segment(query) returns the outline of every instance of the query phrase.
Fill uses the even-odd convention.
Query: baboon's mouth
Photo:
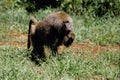
[[[73,43],[74,38],[67,35],[66,37],[65,35],[64,45],[68,47]]]

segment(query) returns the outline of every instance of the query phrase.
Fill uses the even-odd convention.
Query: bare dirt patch
[[[102,52],[106,51],[104,50],[114,51],[118,51],[120,48],[120,46],[119,45],[111,46],[112,45],[106,46],[96,45],[92,45],[88,43],[81,44],[79,43],[73,43],[71,47],[72,50],[75,51],[81,51],[79,50],[89,51],[95,54]]]
[[[25,47],[26,46],[26,42],[13,41],[1,41],[0,44],[0,46],[7,45],[9,45],[17,47],[22,46],[20,47]]]
[[[9,36],[17,39],[17,40],[26,39],[27,39],[27,34],[24,34],[17,31],[12,31],[8,32],[8,34]]]
[[[13,39],[11,41],[7,40],[9,41],[0,41],[0,46],[7,45],[15,46],[16,47],[21,46],[22,47],[26,47],[27,41],[27,34],[24,34],[17,31],[10,31],[9,33],[8,31],[8,36],[9,36]]]

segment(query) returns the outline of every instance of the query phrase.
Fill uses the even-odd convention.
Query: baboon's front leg
[[[39,59],[40,59],[44,60],[45,58],[44,47],[42,45],[41,47],[35,48],[33,50],[31,54],[31,57],[32,61],[35,61],[35,63],[39,64]]]

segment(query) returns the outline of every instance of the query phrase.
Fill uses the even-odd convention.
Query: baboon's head
[[[65,35],[67,35],[71,32],[73,31],[73,27],[70,21],[65,21],[65,23],[64,21],[61,29],[61,32]]]
[[[67,17],[65,21],[63,21],[63,25],[61,29],[61,31],[64,36],[63,40],[63,44],[67,47],[71,45],[73,42],[75,38],[75,36],[73,28],[73,21],[71,17],[69,17],[71,16]]]

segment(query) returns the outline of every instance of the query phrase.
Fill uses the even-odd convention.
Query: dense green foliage
[[[86,12],[95,17],[95,16],[99,16],[100,17],[105,15],[109,15],[114,16],[120,15],[120,0],[5,0],[7,1],[1,0],[3,1],[0,1],[1,6],[0,7],[8,8],[11,7],[12,4],[12,7],[23,7],[29,12],[37,11],[41,8],[52,7],[56,8],[56,7],[60,8],[65,11],[77,14],[78,15],[82,15],[86,13]]]
[[[113,16],[116,15],[120,15],[120,1],[118,0],[64,0],[64,1],[61,6],[65,11],[70,11],[68,12],[74,11],[72,12],[77,13],[77,15],[85,14],[87,12],[91,15],[96,16],[100,16],[100,17],[105,15],[109,15],[108,14]]]

